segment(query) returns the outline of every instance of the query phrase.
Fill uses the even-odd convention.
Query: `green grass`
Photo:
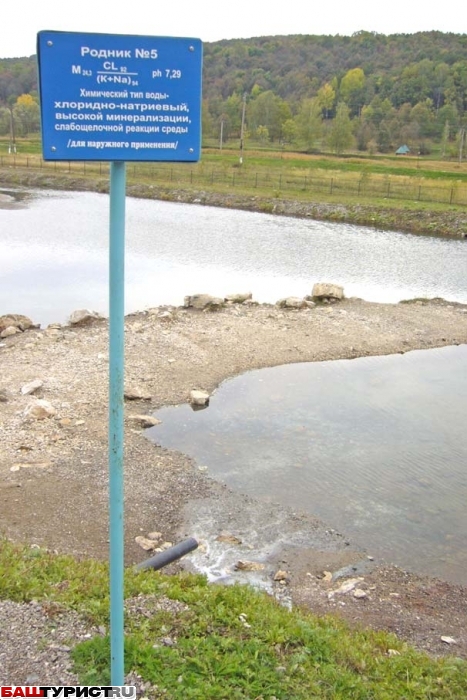
[[[203,577],[185,574],[169,577],[151,572],[139,572],[129,569],[125,572],[125,598],[142,594],[162,596],[185,603],[187,609],[174,614],[160,609],[149,616],[126,616],[125,671],[135,670],[144,680],[159,687],[153,697],[180,699],[228,700],[314,700],[458,700],[467,697],[467,662],[452,658],[434,660],[413,650],[391,635],[382,632],[352,631],[335,617],[319,618],[303,611],[288,611],[266,595],[245,586],[210,586]],[[104,564],[88,560],[79,562],[70,557],[53,555],[42,550],[19,547],[2,540],[0,544],[0,598],[19,601],[40,600],[48,604],[49,615],[64,608],[79,611],[91,624],[102,625],[108,622],[108,571]],[[71,654],[82,684],[109,684],[109,637],[97,636],[76,646]],[[163,646],[160,638],[169,636],[177,642],[174,646]],[[399,655],[388,654],[390,649],[398,651]]]

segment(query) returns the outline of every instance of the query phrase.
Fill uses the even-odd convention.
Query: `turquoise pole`
[[[110,165],[110,225],[109,256],[109,510],[110,564],[110,631],[111,653],[111,685],[124,685],[124,620],[123,615],[124,605],[123,584],[124,562],[124,487],[123,464],[124,430],[124,265],[125,239],[125,203],[126,163],[113,161]]]

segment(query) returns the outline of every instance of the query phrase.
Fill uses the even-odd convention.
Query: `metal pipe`
[[[157,554],[149,559],[144,561],[137,565],[136,570],[144,570],[149,569],[158,570],[182,557],[197,548],[199,544],[195,538],[189,538]]]

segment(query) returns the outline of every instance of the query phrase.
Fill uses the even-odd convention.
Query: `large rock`
[[[209,393],[201,390],[192,390],[190,393],[190,404],[193,406],[207,406],[209,403],[209,397],[210,399]]]
[[[222,298],[216,297],[206,294],[194,294],[196,295],[186,296],[184,300],[184,307],[190,307],[201,310],[210,309],[214,310],[220,308],[224,306],[224,301]]]
[[[53,416],[57,413],[51,403],[45,400],[36,400],[25,409],[24,415],[29,418],[32,418],[36,420],[43,420]]]
[[[225,302],[228,302],[234,304],[240,304],[252,299],[252,293],[238,293],[236,294],[230,294],[224,297]]]
[[[297,297],[288,297],[278,300],[275,305],[282,308],[299,309],[306,308],[311,304],[304,299]]]
[[[21,330],[15,326],[9,326],[0,332],[0,338],[5,338],[21,333]]]
[[[21,393],[24,395],[28,395],[32,394],[42,387],[43,385],[43,381],[39,379],[36,379],[24,385],[21,389]]]
[[[22,331],[38,326],[33,323],[31,319],[23,315],[15,314],[10,314],[8,315],[0,316],[0,333],[4,331],[5,329],[10,327],[14,327]]]
[[[312,294],[312,298],[318,300],[332,299],[337,300],[342,300],[344,297],[344,292],[343,287],[335,284],[329,283],[317,283],[313,285]]]
[[[70,325],[84,325],[89,324],[97,320],[102,320],[103,318],[100,314],[94,311],[86,309],[82,309],[80,310],[76,310],[70,315],[69,320]]]

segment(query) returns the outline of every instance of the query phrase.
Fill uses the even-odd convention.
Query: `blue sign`
[[[42,128],[43,156],[45,160],[148,161],[199,161],[201,146],[201,96],[202,44],[199,39],[40,31],[38,35],[38,54]]]

